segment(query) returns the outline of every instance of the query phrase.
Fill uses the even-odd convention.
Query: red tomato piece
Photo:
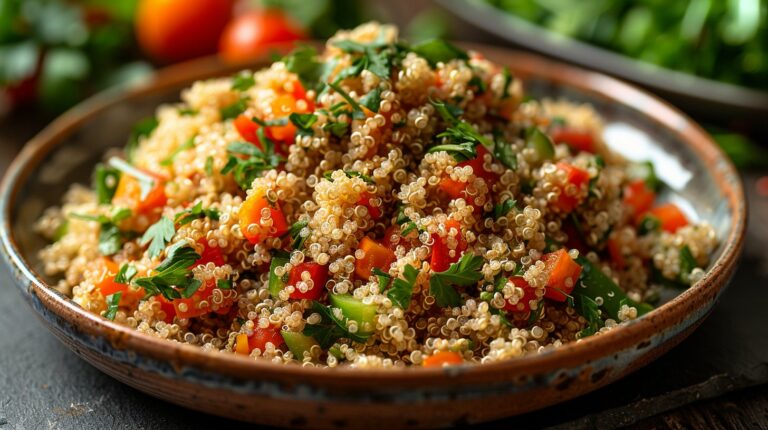
[[[652,206],[656,197],[655,192],[649,189],[645,181],[641,179],[638,179],[627,184],[624,188],[624,192],[623,201],[625,205],[631,208],[633,214],[641,214],[649,210]]]
[[[593,153],[595,152],[595,143],[593,135],[589,132],[567,127],[558,127],[549,134],[555,144],[564,143],[568,145],[572,148],[578,151],[583,151]]]
[[[498,180],[500,178],[496,173],[485,170],[483,166],[485,162],[485,155],[491,153],[482,145],[478,145],[476,148],[477,156],[476,158],[458,163],[458,167],[472,166],[474,175],[484,180],[490,189]]]
[[[381,208],[372,204],[371,199],[375,198],[369,192],[363,191],[360,195],[360,199],[358,200],[357,205],[361,205],[366,207],[370,216],[375,220],[381,219],[382,213]]]
[[[675,232],[680,228],[689,224],[687,218],[679,208],[679,207],[672,203],[665,203],[650,210],[649,214],[655,217],[660,221],[662,229],[673,234]]]
[[[262,328],[258,327],[254,329],[252,336],[248,336],[248,341],[249,353],[254,349],[258,348],[263,352],[266,348],[266,344],[269,342],[273,344],[277,348],[278,348],[285,343],[280,333],[279,328],[275,327]]]
[[[525,279],[521,276],[514,276],[508,279],[515,284],[515,286],[523,289],[524,295],[515,305],[507,302],[504,308],[506,311],[516,313],[526,313],[531,311],[531,301],[539,301],[535,289],[531,287]]]
[[[319,299],[325,289],[325,285],[328,277],[328,268],[315,262],[305,262],[297,265],[292,268],[289,275],[288,285],[296,286],[299,282],[303,280],[301,273],[308,272],[313,283],[312,288],[303,293],[297,288],[288,296],[293,299],[306,299],[315,300]]]
[[[624,257],[621,251],[621,246],[615,238],[612,237],[607,240],[607,247],[610,258],[616,268],[620,270],[624,269],[626,264]]]
[[[275,9],[271,10],[256,10],[245,13],[235,18],[224,29],[219,44],[219,54],[228,61],[246,61],[267,53],[272,46],[305,39],[305,33],[288,18],[282,11]]]
[[[260,126],[256,123],[246,114],[240,114],[233,122],[236,129],[243,139],[261,148],[262,146],[257,133]]]
[[[225,261],[223,256],[219,247],[212,247],[208,245],[207,241],[202,237],[198,242],[204,246],[203,250],[201,254],[201,258],[196,261],[194,265],[204,265],[210,262],[214,263],[217,267],[225,265]]]
[[[565,162],[558,162],[556,165],[558,169],[566,172],[566,187],[571,184],[578,189],[581,189],[587,185],[590,179],[588,172]],[[561,193],[556,204],[561,210],[567,213],[573,211],[581,202],[581,198],[577,195],[566,195],[565,187],[561,188]]]
[[[450,220],[445,223],[446,232],[453,229],[457,230],[456,238],[458,242],[455,250],[449,249],[446,238],[441,237],[437,234],[432,235],[434,243],[432,249],[430,264],[431,269],[436,272],[442,272],[448,269],[452,263],[456,262],[460,259],[461,255],[467,248],[467,244],[462,234],[459,222],[454,220]],[[453,255],[450,254],[454,251]]]

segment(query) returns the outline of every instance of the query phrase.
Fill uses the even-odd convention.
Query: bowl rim
[[[365,369],[344,367],[332,369],[279,364],[233,354],[207,352],[196,346],[160,339],[88,312],[47,285],[23,257],[13,235],[11,212],[21,187],[38,163],[82,124],[101,111],[111,106],[190,84],[196,80],[227,75],[244,68],[258,69],[270,63],[264,59],[238,64],[225,64],[213,56],[164,68],[147,82],[131,88],[115,88],[93,96],[57,118],[26,144],[9,167],[0,184],[0,242],[8,261],[30,284],[25,294],[36,295],[44,306],[80,330],[108,339],[115,348],[131,350],[157,360],[249,380],[279,379],[294,382],[303,378],[316,384],[366,387],[375,382],[391,386],[462,385],[462,381],[498,381],[576,366],[610,355],[650,338],[668,327],[663,323],[672,319],[682,320],[689,311],[687,307],[697,295],[721,291],[726,283],[724,278],[734,270],[743,244],[746,225],[746,201],[741,180],[733,165],[703,129],[676,108],[636,87],[605,75],[519,51],[477,44],[460,44],[504,64],[510,64],[514,72],[524,77],[533,75],[628,107],[651,119],[689,147],[702,161],[728,203],[731,219],[727,237],[722,238],[722,251],[702,280],[651,312],[619,329],[564,345],[553,351],[479,365],[464,365],[446,368]]]

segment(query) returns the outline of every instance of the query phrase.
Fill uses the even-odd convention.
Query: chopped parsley
[[[317,115],[310,113],[305,113],[303,114],[294,112],[289,115],[289,121],[295,125],[297,129],[297,134],[301,136],[311,136],[315,134],[311,126],[316,123],[318,119]]]
[[[212,156],[208,156],[205,161],[204,170],[207,176],[209,176],[209,177],[213,175],[213,166],[214,160]]]
[[[361,179],[365,182],[369,184],[375,184],[375,181],[370,177],[357,171],[349,170],[343,170],[346,176],[351,179],[356,177]],[[333,182],[333,178],[332,175],[334,171],[328,171],[323,174],[324,179],[329,180],[327,181]]]
[[[251,120],[262,127],[283,126],[288,125],[288,117],[277,118],[277,119],[266,120],[253,116]]]
[[[162,160],[158,163],[163,166],[171,166],[176,156],[180,153],[186,150],[191,149],[195,147],[195,141],[193,136],[187,140],[176,148],[169,156]]]
[[[431,147],[427,152],[432,153],[441,151],[445,151],[451,155],[459,162],[473,159],[477,157],[476,147],[481,144],[488,147],[492,147],[492,142],[482,135],[470,124],[457,118],[457,113],[461,111],[457,108],[440,101],[432,100],[431,102],[443,119],[449,126],[446,130],[436,136],[439,138],[447,138],[452,143],[440,144]]]
[[[418,270],[409,264],[404,267],[403,275],[404,279],[400,278],[395,279],[392,283],[392,287],[387,292],[387,297],[391,300],[393,304],[405,310],[408,310],[413,293],[414,285],[419,274]],[[382,276],[379,272],[375,272],[376,276]]]
[[[347,133],[349,129],[349,123],[343,122],[328,122],[322,126],[323,130],[328,131],[335,136],[339,138],[344,137]]]
[[[411,45],[411,50],[428,61],[433,68],[439,63],[445,63],[456,59],[465,61],[470,59],[467,52],[441,39],[431,39],[412,46]]]
[[[119,269],[119,270],[115,277],[115,282],[122,284],[128,284],[135,276],[137,274],[137,270],[134,265],[130,264],[123,264]]]
[[[457,263],[452,263],[446,271],[442,272],[433,273],[430,279],[430,287],[429,291],[430,295],[434,296],[439,307],[455,307],[461,304],[460,295],[453,286],[469,286],[477,283],[484,276],[480,270],[484,263],[484,259],[471,253],[466,252]]]
[[[181,116],[193,116],[198,114],[199,112],[195,109],[188,107],[180,107],[177,109],[177,113]]]
[[[98,250],[101,254],[107,256],[113,255],[120,251],[128,234],[121,231],[118,226],[121,221],[131,216],[131,210],[126,208],[115,208],[109,217],[102,215],[95,216],[72,213],[70,217],[84,220],[98,222],[100,226]]]
[[[288,233],[291,237],[293,241],[292,243],[292,247],[295,251],[303,248],[304,243],[309,236],[309,234],[304,236],[300,233],[308,226],[308,221],[298,221],[290,226]]]
[[[247,106],[247,97],[241,97],[235,102],[229,105],[225,106],[220,109],[221,120],[225,121],[229,119],[233,119],[237,117],[246,110]]]
[[[221,174],[227,174],[232,172],[235,180],[241,188],[245,190],[249,189],[254,179],[260,175],[264,171],[276,168],[282,160],[280,156],[274,152],[274,143],[264,135],[264,128],[260,128],[257,133],[265,150],[261,149],[255,145],[245,142],[233,142],[228,145],[227,150],[230,154],[229,158],[227,163],[221,171]],[[245,156],[248,158],[242,158],[239,156]]]
[[[583,294],[577,294],[575,298],[576,306],[578,306],[579,312],[587,321],[587,325],[579,334],[581,338],[590,336],[596,333],[604,324],[604,323],[601,317],[601,313],[599,306],[595,300],[588,296]]]
[[[501,99],[505,99],[510,97],[509,91],[509,87],[513,80],[514,79],[508,66],[505,66],[502,71],[502,75],[504,79],[502,95]]]
[[[150,258],[154,258],[160,255],[165,248],[168,242],[172,239],[175,234],[175,229],[174,224],[171,220],[164,216],[162,216],[157,222],[148,228],[140,240],[140,244],[143,246],[149,244],[148,250]]]
[[[117,292],[106,297],[107,310],[104,315],[105,319],[114,320],[119,307],[120,300],[123,292]]]
[[[335,343],[339,338],[347,338],[357,342],[365,342],[369,335],[358,333],[352,333],[348,330],[345,317],[338,318],[334,315],[333,308],[323,305],[317,301],[313,301],[311,309],[321,316],[321,322],[317,324],[307,324],[302,332],[304,335],[313,337],[323,349],[327,349]]]
[[[133,128],[130,135],[125,148],[126,157],[129,163],[133,163],[134,159],[135,153],[142,138],[148,137],[155,129],[158,125],[158,120],[154,117],[149,117],[141,120],[136,123]]]
[[[503,202],[495,205],[493,209],[493,215],[494,219],[498,219],[503,217],[507,215],[510,211],[516,208],[516,200],[512,199],[508,199]]]
[[[374,113],[378,113],[381,100],[381,89],[377,87],[369,92],[359,100],[361,104]]]
[[[98,204],[109,204],[114,196],[120,179],[120,170],[107,166],[103,164],[98,164],[94,169],[93,185],[97,198]]]
[[[249,89],[255,85],[255,81],[254,76],[252,72],[246,70],[239,73],[232,77],[232,90],[243,92]]]
[[[336,66],[337,61],[320,61],[317,57],[317,52],[312,46],[300,46],[281,60],[286,64],[287,70],[297,75],[305,89],[314,89],[318,91],[322,90],[325,81]]]
[[[233,288],[233,283],[231,280],[227,279],[221,279],[217,280],[216,284],[218,288],[224,290],[228,290]]]
[[[652,232],[658,232],[661,228],[661,221],[656,217],[652,215],[645,215],[641,220],[638,229],[638,234],[645,235]]]
[[[474,75],[473,75],[468,84],[469,86],[473,86],[477,89],[476,93],[477,95],[481,95],[487,91],[487,86],[480,76]]]
[[[698,267],[698,265],[688,245],[684,245],[680,250],[679,254],[680,264],[680,280],[688,285],[690,279],[690,275],[693,270]]]
[[[133,283],[143,288],[147,291],[145,298],[162,294],[166,299],[171,300],[190,297],[201,286],[201,281],[194,278],[190,268],[201,256],[182,240],[168,249],[166,258],[153,270],[157,273],[152,276],[135,279]]]
[[[365,119],[366,117],[361,105],[356,101],[346,92],[337,84],[333,83],[327,84],[335,91],[344,98],[353,110],[352,113],[352,117],[355,119]]]
[[[204,209],[202,206],[202,202],[200,201],[191,208],[181,211],[174,216],[174,222],[181,226],[189,223],[196,219],[198,219],[206,217],[214,221],[218,221],[221,213],[215,208],[208,208]]]

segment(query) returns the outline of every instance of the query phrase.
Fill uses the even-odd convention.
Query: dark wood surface
[[[768,305],[768,259],[765,248],[768,238],[768,198],[756,195],[754,183],[762,172],[749,172],[744,174],[750,202],[750,227],[744,258],[733,282],[712,314],[690,338],[657,361],[613,385],[578,399],[534,413],[487,425],[482,428],[613,428],[618,427],[674,429],[706,427],[719,428],[768,428]],[[3,266],[0,270],[0,429],[148,429],[229,428],[243,425],[181,408],[145,395],[110,378],[84,362],[64,347],[45,329],[12,286],[7,269]],[[0,172],[4,172],[13,156],[27,139],[45,123],[43,119],[23,115],[0,122]]]

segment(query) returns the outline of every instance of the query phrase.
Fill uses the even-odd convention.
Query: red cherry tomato
[[[219,54],[228,61],[242,61],[254,58],[267,52],[270,46],[305,39],[305,35],[303,31],[291,22],[283,12],[276,10],[268,10],[264,11],[251,11],[235,18],[225,28],[219,43]]]
[[[158,61],[173,62],[216,53],[219,36],[231,17],[233,0],[140,0],[135,17],[135,28],[139,44],[143,51]]]

